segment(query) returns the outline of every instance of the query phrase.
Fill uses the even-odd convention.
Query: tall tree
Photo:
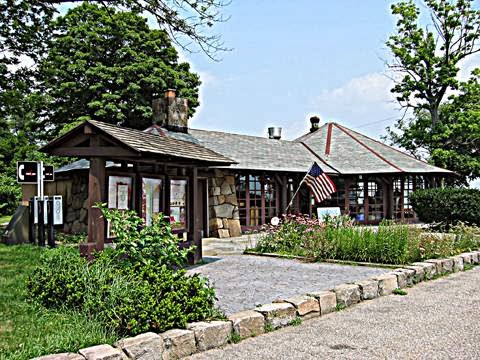
[[[229,0],[98,0],[91,3],[101,3],[111,7],[115,6],[119,10],[130,10],[136,12],[145,12],[156,19],[159,26],[169,34],[172,40],[186,50],[194,51],[199,48],[213,59],[218,51],[227,50],[224,45],[219,35],[210,33],[210,29],[217,23],[227,20],[222,14],[223,8],[229,4]],[[53,18],[57,13],[58,6],[65,3],[81,3],[85,0],[0,0],[0,54],[12,61],[18,58],[19,53],[34,57],[42,54],[43,41],[50,33],[48,26]]]
[[[390,136],[394,142],[418,156],[423,151],[428,155],[430,162],[437,166],[448,168],[460,175],[460,182],[466,184],[467,179],[471,180],[480,177],[480,69],[476,69],[469,81],[459,83],[459,94],[450,96],[449,100],[440,106],[439,117],[437,124],[433,125],[428,111],[422,109],[415,111],[415,116],[407,121],[402,120],[398,125],[401,135],[390,130]]]
[[[156,97],[163,96],[164,91],[169,88],[175,88],[180,96],[188,99],[190,116],[198,105],[198,89],[200,81],[197,75],[191,72],[187,63],[178,63],[178,55],[165,31],[150,29],[145,18],[134,12],[116,11],[111,8],[107,8],[93,4],[85,3],[68,11],[66,15],[57,19],[53,26],[55,34],[49,43],[47,56],[39,63],[38,76],[40,83],[40,93],[47,96],[45,111],[40,118],[45,137],[50,138],[57,135],[64,126],[84,119],[95,119],[111,123],[120,123],[126,126],[143,129],[150,125],[152,113],[151,102]]]
[[[419,9],[413,0],[399,2],[392,5],[392,13],[398,17],[396,33],[390,37],[386,44],[390,49],[393,55],[393,61],[389,66],[401,76],[391,91],[396,94],[398,102],[405,108],[423,109],[429,112],[431,121],[435,126],[439,119],[439,107],[449,89],[456,89],[458,85],[457,75],[459,71],[459,62],[480,50],[478,43],[480,36],[480,11],[474,8],[474,0],[423,0],[430,12],[431,24],[424,27],[421,22]]]

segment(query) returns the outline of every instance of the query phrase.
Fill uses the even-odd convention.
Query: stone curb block
[[[187,324],[187,329],[194,332],[197,348],[200,351],[204,351],[218,347],[220,347],[228,343],[232,332],[232,323],[229,321],[213,321],[209,322],[199,322]]]
[[[263,315],[253,310],[246,310],[230,315],[228,318],[232,323],[234,333],[240,336],[241,340],[242,339],[262,334],[265,332],[265,320]]]
[[[264,316],[266,325],[268,325],[275,329],[286,326],[296,319],[296,310],[294,306],[288,303],[274,303],[270,304],[266,304],[259,307],[254,310],[260,313]]]
[[[445,259],[441,259],[443,271],[444,274],[452,273],[453,272],[453,268],[454,264],[453,263],[453,259],[449,258]]]
[[[322,316],[332,312],[336,311],[337,302],[335,293],[331,291],[318,291],[314,292],[311,292],[306,295],[311,296],[317,299],[319,303],[320,309],[320,313]]]
[[[462,257],[464,265],[465,267],[465,264],[471,264],[472,262],[472,258],[470,254],[468,253],[463,253],[458,256]]]
[[[425,272],[424,268],[420,266],[410,265],[409,266],[405,266],[406,269],[410,269],[415,271],[414,279],[413,279],[415,284],[425,280]]]
[[[442,264],[442,260],[440,259],[429,259],[424,262],[430,263],[435,265],[435,269],[436,275],[442,275],[444,272]]]
[[[378,297],[379,295],[378,281],[371,279],[366,279],[368,280],[364,280],[356,282],[355,281],[355,285],[358,285],[360,289],[361,296],[361,300],[370,300]]]
[[[475,264],[479,264],[480,262],[480,251],[474,251],[470,252],[473,254],[472,260],[473,259]],[[475,260],[476,258],[476,262]]]
[[[80,354],[87,360],[123,360],[128,359],[121,350],[115,348],[109,345],[103,344],[105,345],[99,345],[79,350],[79,354]]]
[[[393,271],[386,274],[396,276],[397,282],[397,288],[403,289],[407,287],[407,283],[406,274],[403,272],[399,272]]]
[[[392,294],[394,289],[398,288],[397,276],[393,274],[387,274],[389,273],[372,278],[378,281],[379,294],[380,296],[384,296]]]
[[[283,300],[283,302],[289,303],[295,307],[297,315],[305,319],[311,318],[315,317],[320,316],[320,306],[318,300],[313,297],[306,295],[299,295]]]
[[[121,349],[126,354],[129,359],[140,360],[162,360],[162,356],[164,349],[164,345],[163,338],[155,333],[149,332],[130,338],[123,339],[118,341],[114,344],[115,347]]]
[[[414,265],[423,267],[425,276],[425,279],[429,280],[433,278],[436,274],[436,265],[431,263],[425,262],[416,262],[412,264]]]
[[[479,256],[478,252],[467,252],[469,253],[464,253],[460,254],[461,256],[465,255],[470,257],[470,263],[473,264],[478,264],[479,262]]]
[[[190,330],[182,329],[171,329],[161,334],[164,342],[164,350],[163,359],[170,360],[179,359],[193,354],[197,351],[194,332]]]
[[[456,272],[463,271],[464,269],[464,265],[463,258],[460,256],[454,256],[450,258],[453,262],[453,271]]]
[[[416,272],[414,269],[402,268],[398,268],[393,271],[393,273],[400,273],[404,274],[405,278],[406,287],[413,286],[415,282],[415,278]],[[397,275],[397,280],[399,283],[399,288],[401,284]]]
[[[343,284],[336,286],[333,290],[335,293],[338,306],[348,307],[360,302],[361,300],[361,295],[359,286],[354,284]]]

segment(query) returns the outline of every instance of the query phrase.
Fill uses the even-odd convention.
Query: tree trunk
[[[430,108],[429,112],[430,111],[432,122],[432,127],[433,127],[438,123],[439,119],[439,107],[438,105],[434,105]]]

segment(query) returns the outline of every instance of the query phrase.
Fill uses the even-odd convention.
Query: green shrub
[[[55,240],[62,243],[63,244],[75,244],[77,245],[86,241],[87,235],[86,233],[68,234],[61,232],[57,232],[55,235]]]
[[[480,190],[476,189],[456,188],[434,188],[436,189],[417,190],[411,196],[412,205],[420,220],[427,223],[432,223],[455,224],[459,222],[464,222],[470,224],[480,225]]]
[[[131,212],[110,211],[103,209],[106,218],[111,221],[112,228],[116,235],[116,249],[107,249],[95,255],[94,261],[90,262],[81,257],[77,249],[62,247],[46,251],[39,266],[27,282],[27,286],[30,298],[35,299],[46,307],[74,309],[104,324],[106,328],[114,330],[118,335],[133,335],[148,331],[160,332],[175,327],[185,327],[187,322],[203,320],[216,317],[215,300],[215,291],[209,285],[207,280],[197,275],[187,276],[185,269],[179,269],[185,262],[188,250],[179,250],[178,240],[171,232],[170,226],[158,218],[154,219],[152,227],[143,227],[140,219]]]
[[[186,249],[180,249],[178,237],[173,234],[169,221],[165,221],[162,214],[153,217],[151,226],[144,226],[143,219],[137,216],[134,210],[125,211],[121,211],[114,209],[107,209],[106,204],[99,204],[98,206],[102,212],[103,216],[110,222],[112,231],[115,236],[116,255],[129,263],[140,266],[152,264],[159,265],[165,265],[168,267],[181,267],[186,264],[188,254],[194,250],[193,247]]]
[[[21,189],[13,177],[10,177],[0,173],[0,215],[9,215],[13,214],[16,209],[21,198]]]
[[[141,267],[125,267],[118,263],[113,250],[102,252],[91,264],[80,256],[77,249],[60,247],[48,251],[41,264],[27,282],[30,297],[51,308],[60,308],[64,307],[77,310],[104,323],[106,328],[111,328],[121,335],[128,334],[133,335],[148,331],[163,331],[176,327],[185,327],[187,322],[202,320],[211,317],[214,312],[215,291],[209,286],[207,280],[196,275],[187,276],[185,270],[173,270],[164,265],[145,265]]]

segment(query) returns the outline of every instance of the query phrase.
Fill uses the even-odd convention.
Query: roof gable
[[[86,157],[97,156],[102,156],[114,158],[129,157],[141,157],[150,156],[155,159],[159,160],[163,159],[176,159],[182,161],[190,161],[208,163],[212,165],[228,165],[235,162],[227,157],[203,146],[187,141],[166,136],[162,136],[133,129],[120,127],[102,122],[92,120],[88,120],[70,131],[64,135],[54,140],[42,148],[42,151],[57,155],[76,156],[82,156]],[[81,139],[84,143],[86,134],[92,131],[102,136],[114,146],[102,146],[101,149],[106,153],[89,154],[92,150],[87,146],[78,146],[84,144],[76,143],[74,139]]]
[[[320,157],[321,157],[330,165],[342,173],[347,174],[378,173],[451,173],[450,171],[436,167],[415,158],[394,148],[336,123],[326,123],[315,132],[304,135],[296,140],[305,144]]]

